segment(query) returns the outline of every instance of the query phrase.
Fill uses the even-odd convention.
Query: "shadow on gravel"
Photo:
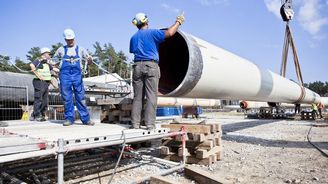
[[[223,134],[222,139],[228,141],[232,141],[240,143],[245,143],[249,144],[258,145],[265,147],[279,147],[284,148],[282,147],[289,148],[312,148],[314,149],[312,145],[311,145],[306,141],[295,141],[275,140],[271,140],[253,137],[248,136],[236,135],[224,135]],[[318,146],[322,149],[327,149],[328,151],[328,142],[313,142],[314,144]]]
[[[282,120],[258,120],[256,121],[243,122],[227,124],[223,124],[222,127],[223,134],[230,133],[228,132],[233,132],[245,129],[251,128],[262,125],[273,123],[280,121]]]
[[[228,141],[234,141],[240,143],[244,143],[256,145],[260,145],[266,147],[279,147],[298,148],[312,148],[314,147],[308,143],[310,142],[304,141],[296,141],[276,140],[272,140],[254,137],[250,136],[236,135],[230,135],[227,133],[233,132],[258,126],[277,122],[282,120],[262,120],[258,121],[240,122],[239,123],[223,124],[222,126],[223,136],[222,134],[222,139]],[[328,142],[315,142],[311,141],[316,145],[320,147],[320,148],[328,150]]]

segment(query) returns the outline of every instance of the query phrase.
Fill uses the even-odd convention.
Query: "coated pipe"
[[[221,99],[243,99],[248,100],[293,103],[297,102],[302,103],[316,103],[320,101],[320,96],[314,92],[306,88],[302,99],[302,89],[298,84],[279,75],[268,70],[261,69],[257,66],[249,61],[223,49],[182,31],[178,31],[175,35],[161,44],[159,48],[161,76],[159,84],[159,92],[165,96],[176,97],[204,98]]]
[[[243,109],[248,109],[264,107],[274,107],[271,103],[265,102],[248,101],[242,100],[244,101],[240,101],[240,108]],[[290,108],[294,108],[295,106],[295,104],[287,103],[282,103],[278,105],[281,107]],[[328,104],[328,98],[326,97],[321,97],[321,103],[325,106],[327,106]],[[311,107],[311,105],[309,104],[301,104],[302,107]],[[279,104],[274,104],[277,105]]]
[[[212,99],[191,98],[184,98],[166,97],[158,97],[157,102],[157,106],[180,106],[178,105],[187,106],[192,106],[209,107],[213,107],[217,106],[217,107],[221,105],[221,101],[220,100]]]

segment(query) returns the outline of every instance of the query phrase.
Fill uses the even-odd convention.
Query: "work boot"
[[[130,128],[131,129],[140,129],[140,125],[134,124],[132,124]]]
[[[35,118],[35,121],[42,122],[40,121],[44,121],[42,117],[43,116],[39,116]]]
[[[65,123],[64,121],[63,126],[69,126],[73,124],[73,123],[67,120],[65,120]]]
[[[96,123],[90,120],[86,123],[82,123],[86,125],[92,126],[96,125],[94,124]]]
[[[155,126],[153,125],[147,125],[147,130],[151,130],[149,131],[154,130],[155,130]]]
[[[35,118],[32,114],[29,119],[29,121],[35,121]]]
[[[41,121],[47,121],[47,118],[44,116],[42,116]]]
[[[145,126],[148,128],[146,129],[150,131],[155,129],[155,125],[153,124],[150,124]]]
[[[0,120],[0,127],[7,127],[8,125],[9,124],[5,122],[1,122]]]

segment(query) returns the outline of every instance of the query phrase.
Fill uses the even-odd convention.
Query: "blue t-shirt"
[[[154,60],[158,62],[159,60],[159,56],[158,52],[159,48],[159,44],[163,42],[165,39],[165,32],[164,30],[152,29],[140,29],[133,35],[130,41],[130,53],[134,53],[134,59],[135,61],[142,60]]]

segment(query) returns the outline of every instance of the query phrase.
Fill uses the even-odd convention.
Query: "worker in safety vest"
[[[158,85],[160,76],[159,61],[159,55],[158,51],[160,43],[164,42],[165,38],[173,36],[184,21],[184,17],[183,14],[179,15],[176,20],[174,24],[166,30],[153,29],[149,29],[148,22],[148,17],[143,13],[138,13],[132,21],[132,22],[139,30],[134,34],[130,40],[130,53],[134,53],[133,78],[133,83],[134,95],[132,111],[132,128],[140,128],[141,118],[141,112],[143,108],[143,104],[146,96],[146,102],[144,114],[144,118],[145,124],[149,130],[154,129],[155,125],[157,101],[157,97]]]
[[[33,113],[31,114],[30,121],[44,121],[46,120],[45,115],[48,105],[48,89],[51,79],[51,70],[53,70],[58,72],[58,68],[53,68],[52,65],[48,64],[50,60],[50,49],[48,48],[42,48],[41,51],[41,58],[38,59],[30,64],[31,71],[35,74],[35,78],[33,79],[34,95],[34,104]]]
[[[84,98],[85,92],[82,77],[83,68],[82,59],[85,59],[90,65],[92,62],[92,57],[88,54],[87,50],[75,44],[75,32],[71,29],[65,29],[63,35],[66,42],[66,45],[59,48],[58,49],[53,57],[60,59],[59,69],[60,71],[59,75],[61,95],[64,102],[64,115],[65,121],[63,124],[64,126],[68,126],[73,124],[75,120],[74,106],[73,101],[73,93],[75,98],[77,110],[78,110],[79,116],[83,124],[88,125],[94,125],[94,122],[90,121],[90,116]]]
[[[320,104],[319,102],[317,106],[320,118],[323,118],[322,114],[322,110],[324,107],[324,106],[320,101]]]
[[[316,118],[318,115],[318,108],[316,104],[314,103],[312,103],[311,106],[312,112]]]

